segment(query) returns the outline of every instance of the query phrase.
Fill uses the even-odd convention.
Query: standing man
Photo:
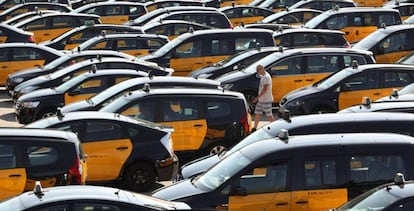
[[[270,74],[266,71],[262,65],[258,65],[256,68],[257,73],[260,77],[259,87],[258,92],[258,96],[253,99],[253,103],[257,103],[255,107],[255,111],[254,112],[255,116],[254,121],[254,128],[253,126],[252,132],[256,131],[259,122],[262,114],[263,112],[268,118],[269,122],[275,121],[272,112],[273,95],[272,94],[272,82]]]

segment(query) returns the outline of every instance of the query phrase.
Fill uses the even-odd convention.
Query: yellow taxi
[[[243,5],[231,5],[233,6],[222,7],[218,9],[219,11],[224,13],[229,19],[234,27],[242,24],[248,24],[252,23],[257,22],[270,15],[275,14],[272,10],[255,6]]]

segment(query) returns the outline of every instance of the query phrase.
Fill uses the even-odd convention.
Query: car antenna
[[[92,64],[91,69],[92,73],[96,73],[97,69],[97,65],[96,64]]]
[[[398,89],[393,89],[390,96],[390,100],[392,97],[397,98],[399,96]]]
[[[362,99],[362,101],[361,106],[370,107],[370,106],[372,102],[370,98],[366,96],[365,95]]]
[[[153,79],[154,75],[154,74],[152,70],[149,70],[148,73],[148,77],[151,81]]]
[[[40,198],[44,195],[42,186],[41,185],[40,181],[36,181],[35,184],[33,191],[35,195],[39,198]]]
[[[147,83],[145,83],[142,90],[147,93],[150,91],[150,85]]]
[[[357,69],[358,67],[358,62],[355,60],[353,60],[351,64],[351,65],[353,69]]]

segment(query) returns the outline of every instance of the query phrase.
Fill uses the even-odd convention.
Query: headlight
[[[20,83],[25,79],[23,78],[15,78],[11,81],[14,83]]]
[[[21,94],[28,93],[36,89],[36,87],[30,86],[29,87],[23,88],[20,92]]]
[[[222,87],[227,90],[229,90],[235,85],[233,84],[223,84]]]
[[[27,102],[22,102],[20,103],[21,107],[28,108],[35,108],[39,105],[40,101],[31,101]]]

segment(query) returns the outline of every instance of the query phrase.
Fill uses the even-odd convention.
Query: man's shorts
[[[266,116],[272,116],[272,103],[270,102],[268,103],[258,102],[255,107],[255,109],[254,114],[259,115],[260,115],[264,112]]]

